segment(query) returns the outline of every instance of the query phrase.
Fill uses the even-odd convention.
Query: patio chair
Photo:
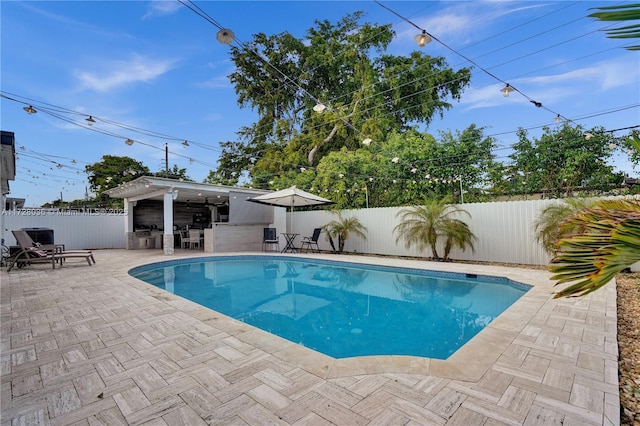
[[[267,251],[266,249],[274,246],[276,247],[275,251],[279,251],[279,239],[276,228],[263,228],[263,235],[262,250]]]
[[[11,271],[15,265],[22,267],[34,263],[51,263],[53,270],[58,262],[62,268],[63,261],[69,258],[85,258],[90,266],[95,262],[93,254],[90,250],[66,251],[62,250],[63,246],[62,244],[41,245],[33,241],[26,231],[18,230],[11,231],[21,249],[11,260],[8,267],[7,272]]]
[[[180,248],[182,249],[186,249],[190,248],[190,242],[189,235],[188,231],[184,230],[180,230],[179,232],[180,242]]]
[[[194,229],[190,229],[188,232],[188,236],[189,248],[192,249],[197,248],[195,249],[200,249],[202,245],[201,244],[201,234],[200,230]]]
[[[322,228],[314,228],[312,237],[303,237],[301,247],[301,252],[303,249],[307,250],[312,249],[315,245],[315,252],[320,252],[318,244],[318,240],[321,234]]]

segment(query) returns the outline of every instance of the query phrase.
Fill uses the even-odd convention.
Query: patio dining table
[[[289,252],[293,253],[297,253],[298,251],[296,247],[295,246],[295,241],[296,237],[300,234],[296,233],[282,233],[285,239],[285,246],[282,251],[282,253]]]

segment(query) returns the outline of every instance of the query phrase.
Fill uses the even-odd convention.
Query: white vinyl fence
[[[558,200],[530,200],[501,202],[462,204],[460,206],[469,213],[470,217],[460,216],[470,227],[477,238],[474,252],[469,249],[463,252],[457,249],[451,250],[450,259],[542,265],[546,265],[551,258],[535,240],[533,226],[535,220],[546,206],[559,202]],[[345,252],[407,256],[430,257],[432,251],[418,252],[415,247],[406,248],[402,238],[397,242],[393,229],[399,222],[396,217],[402,207],[376,208],[356,210],[343,210],[343,216],[356,216],[367,229],[366,240],[351,234],[345,245]],[[322,226],[335,218],[330,211],[319,211],[294,212],[293,231],[303,236],[310,236],[314,228]],[[331,248],[323,232],[318,244],[323,251]],[[441,248],[438,253],[442,255]]]
[[[65,211],[58,211],[46,209],[27,209],[23,210],[10,210],[2,212],[2,235],[7,246],[15,245],[16,243],[11,231],[24,228],[48,228],[53,229],[55,242],[65,244],[65,249],[113,249],[126,247],[125,224],[126,216],[120,212],[91,211],[87,212]]]
[[[551,258],[535,240],[533,224],[544,208],[560,200],[529,200],[485,203],[473,203],[459,205],[471,215],[462,217],[476,236],[475,251],[454,249],[450,255],[450,259],[541,265],[546,265]],[[29,213],[27,210],[5,211],[2,216],[5,242],[8,246],[16,244],[10,230],[36,227],[53,229],[55,241],[65,243],[67,249],[93,248],[126,248],[125,227],[126,216],[122,214],[93,212],[82,214],[70,214],[64,211],[52,212],[37,209]],[[357,253],[424,257],[431,257],[430,249],[419,253],[415,247],[406,248],[403,239],[397,241],[393,229],[399,222],[396,216],[402,207],[343,210],[343,215],[357,217],[366,228],[366,240],[354,235],[350,236],[345,245],[345,253]],[[314,228],[321,227],[336,217],[327,210],[310,211],[287,213],[291,231],[300,234],[295,243],[299,247],[302,236],[311,236]],[[323,232],[319,241],[319,248],[328,252],[331,248]],[[275,225],[280,233],[285,231],[285,221],[277,220]],[[283,216],[279,210],[275,217]]]

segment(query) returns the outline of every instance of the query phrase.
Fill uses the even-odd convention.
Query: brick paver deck
[[[243,425],[618,425],[619,421],[615,286],[611,284],[584,298],[554,300],[547,271],[350,256],[347,260],[504,276],[536,286],[482,332],[446,361],[403,356],[369,357],[336,360],[267,333],[127,276],[127,269],[141,264],[170,259],[158,250],[135,251],[97,250],[95,266],[68,261],[62,269],[51,270],[48,264],[1,272],[1,425],[71,424],[76,425],[195,425],[204,424]],[[340,260],[347,256],[311,255]],[[195,255],[186,251],[173,256]]]

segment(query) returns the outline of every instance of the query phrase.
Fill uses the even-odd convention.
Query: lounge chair
[[[275,246],[276,247],[275,251],[279,251],[279,240],[277,234],[276,228],[263,228],[263,234],[262,251],[266,251],[267,248]]]
[[[318,240],[320,236],[322,229],[320,228],[315,228],[311,237],[303,237],[301,247],[301,251],[304,249],[308,250],[315,246],[315,251],[319,253],[320,252],[318,244]]]
[[[85,258],[90,266],[95,262],[92,251],[88,250],[66,251],[62,250],[63,245],[59,244],[42,245],[34,242],[26,231],[18,230],[11,231],[20,247],[20,251],[12,258],[7,270],[8,273],[16,264],[21,267],[34,263],[51,263],[53,270],[58,262],[62,268],[63,261],[69,258]]]

